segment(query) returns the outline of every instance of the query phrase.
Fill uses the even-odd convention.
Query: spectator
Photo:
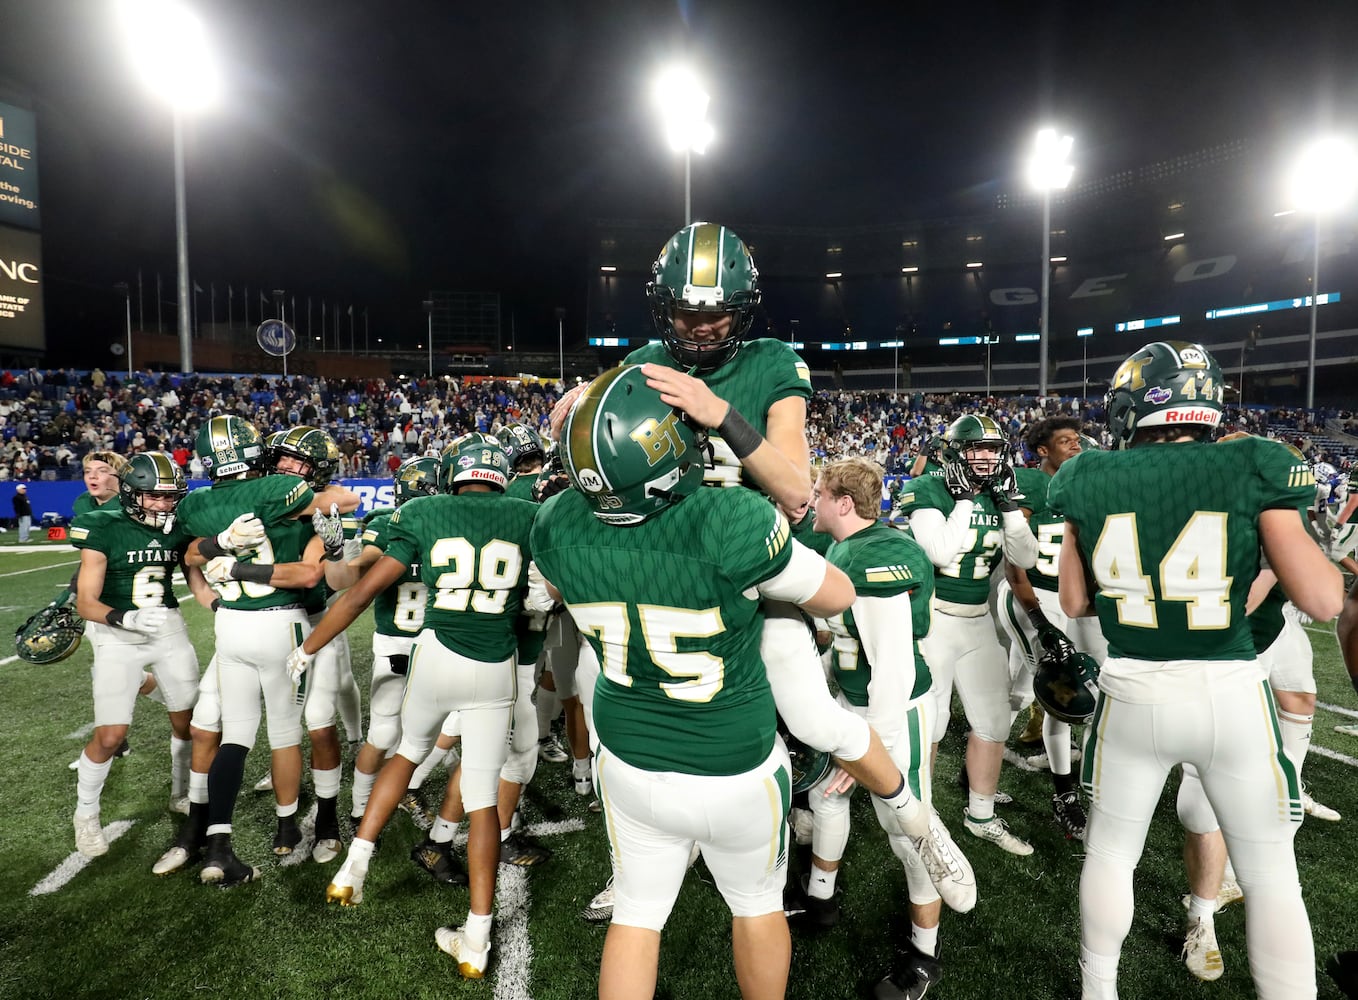
[[[32,507],[27,492],[26,484],[20,483],[17,487],[12,501],[14,512],[18,523],[19,543],[23,544],[29,541],[32,519]]]

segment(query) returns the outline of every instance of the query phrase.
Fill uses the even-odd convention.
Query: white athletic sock
[[[188,777],[188,796],[191,803],[206,804],[208,800],[208,774],[190,770]]]
[[[1189,900],[1188,918],[1190,922],[1196,919],[1211,927],[1214,923],[1213,916],[1216,910],[1216,899],[1205,899],[1192,893]]]
[[[436,818],[430,833],[430,839],[436,843],[448,843],[452,841],[459,824],[440,817]]]
[[[298,801],[294,800],[293,802],[287,805],[281,805],[275,804],[275,810],[277,818],[283,818],[296,815],[298,808]]]
[[[112,758],[102,763],[94,763],[82,749],[77,768],[77,814],[82,816],[97,815],[100,810],[100,798],[106,777],[111,767]]]
[[[352,808],[351,815],[360,816],[365,812],[377,775],[373,774],[366,774],[356,768],[353,775],[352,798]]]
[[[938,925],[926,928],[916,924],[911,920],[911,943],[921,952],[932,957],[936,954],[938,935]]]
[[[994,794],[982,794],[970,789],[968,796],[968,814],[972,820],[979,823],[988,821],[994,817]]]
[[[580,758],[572,758],[572,773],[574,779],[579,780],[591,777],[591,757],[586,757]]]
[[[1048,756],[1050,770],[1053,775],[1067,775],[1071,773],[1072,760],[1069,724],[1060,721],[1048,714],[1043,718],[1043,744]]]
[[[808,894],[811,898],[824,899],[829,899],[833,897],[837,876],[837,871],[826,871],[812,864],[808,880]]]
[[[1313,725],[1313,716],[1304,716],[1279,710],[1278,714],[1284,753],[1293,764],[1298,776],[1301,774],[1303,763],[1311,742]]]
[[[1082,945],[1080,963],[1082,987],[1082,1000],[1118,1000],[1116,985],[1117,966],[1119,960],[1117,956],[1101,956],[1089,951]]]
[[[408,790],[419,790],[434,767],[445,759],[445,751],[435,745],[424,760],[417,765],[408,786]]]
[[[539,687],[535,692],[539,739],[545,739],[551,734],[551,724],[561,713],[561,700],[556,691]]]
[[[512,832],[512,824],[511,827],[502,828],[500,831],[500,842],[503,843],[509,838]]]
[[[463,929],[468,943],[478,950],[485,948],[489,940],[492,922],[491,914],[482,915],[469,912],[466,922]]]
[[[171,764],[171,796],[177,798],[186,794],[192,751],[192,741],[181,739],[172,735],[170,742]]]

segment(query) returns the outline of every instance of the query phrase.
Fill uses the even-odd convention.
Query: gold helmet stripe
[[[563,457],[578,471],[582,464],[577,460],[581,455],[589,463],[586,467],[593,468],[603,478],[607,488],[612,488],[599,465],[594,449],[598,421],[608,390],[621,374],[628,370],[630,366],[618,366],[595,379],[572,407],[563,433],[568,445]]]
[[[719,283],[719,269],[723,227],[708,222],[695,226],[691,234],[690,243],[689,271],[691,284],[698,287],[717,287]]]

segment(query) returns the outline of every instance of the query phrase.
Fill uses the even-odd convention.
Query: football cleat
[[[408,789],[403,795],[398,805],[399,809],[409,815],[414,825],[422,831],[427,831],[432,828],[434,820],[434,812],[427,804],[420,790],[416,789]]]
[[[92,858],[102,856],[108,852],[109,846],[103,832],[98,812],[88,816],[83,816],[78,813],[73,816],[76,848],[83,857]]]
[[[907,945],[907,951],[899,958],[896,970],[876,985],[873,995],[874,1000],[922,1000],[931,986],[940,980],[942,974],[941,963],[937,955],[931,956],[923,952],[912,943]]]
[[[602,803],[598,797],[593,797],[587,806],[588,811],[592,813],[599,814],[603,811]]]
[[[256,782],[252,787],[255,792],[260,792],[271,791],[273,788],[272,776],[271,771],[266,771],[263,777]]]
[[[1199,920],[1191,920],[1188,926],[1181,956],[1192,974],[1203,981],[1213,981],[1220,978],[1224,971],[1224,965],[1212,924]]]
[[[591,899],[590,903],[581,913],[582,919],[591,922],[603,922],[611,920],[614,904],[614,880],[611,874],[605,887]]]
[[[1042,745],[1043,710],[1035,700],[1029,707],[1029,715],[1024,728],[1018,738],[1019,745],[1030,747]]]
[[[435,935],[436,943],[440,950],[454,957],[458,964],[459,973],[466,979],[483,979],[487,965],[491,946],[489,940],[481,949],[476,949],[469,942],[463,928],[441,927],[436,930]]]
[[[339,856],[343,848],[343,841],[337,837],[328,837],[322,838],[318,837],[313,847],[312,854],[312,860],[321,864],[329,863]]]
[[[1010,853],[1019,856],[1027,856],[1033,854],[1033,848],[1026,842],[1011,833],[1004,821],[996,817],[983,821],[976,820],[964,811],[964,827],[976,837],[990,842]]]
[[[1358,998],[1358,951],[1344,951],[1332,955],[1326,962],[1325,971],[1333,980],[1343,995],[1349,998]]]
[[[540,761],[551,763],[564,763],[570,759],[554,734],[539,740],[538,753]]]
[[[550,859],[553,851],[518,833],[511,833],[508,837],[502,840],[500,846],[500,863],[522,867],[532,867]]]
[[[1340,813],[1332,808],[1317,801],[1303,788],[1301,797],[1304,813],[1317,819],[1329,822],[1339,822],[1342,817]]]
[[[1217,895],[1214,913],[1235,902],[1243,900],[1244,894],[1238,882],[1231,874],[1227,873],[1223,878],[1220,889]],[[1184,908],[1189,909],[1191,902],[1191,894],[1184,894],[1181,901]]]
[[[190,809],[190,803],[187,795],[182,796],[172,796],[169,801],[168,806],[168,811],[181,815],[188,816]]]
[[[588,774],[581,777],[573,777],[573,784],[575,792],[578,796],[587,797],[593,797],[594,791],[592,777]]]
[[[448,885],[467,885],[468,877],[454,854],[452,842],[439,843],[427,838],[412,849],[409,855],[414,863],[428,873],[438,882]]]
[[[1087,816],[1079,798],[1078,790],[1072,789],[1066,793],[1053,795],[1052,800],[1053,813],[1057,823],[1061,828],[1067,839],[1084,840],[1087,821]]]
[[[916,846],[931,880],[944,903],[955,912],[967,912],[974,908],[977,900],[977,884],[973,869],[936,813],[931,810],[929,832]]]
[[[784,908],[785,914],[802,928],[817,931],[827,930],[835,926],[838,922],[840,914],[839,897],[842,891],[838,885],[830,898],[822,898],[812,897],[809,892],[809,875],[803,875],[792,885],[788,887]]]
[[[176,844],[167,850],[153,865],[152,871],[154,875],[163,876],[171,874],[190,864],[199,857],[199,852]]]
[[[274,855],[282,857],[290,855],[302,841],[302,833],[297,824],[295,814],[278,818],[277,830],[272,845]]]
[[[358,866],[352,859],[346,859],[327,887],[325,894],[327,903],[338,902],[342,906],[348,907],[361,905],[363,898],[363,886],[366,875],[366,868]]]
[[[230,834],[215,834],[208,838],[205,863],[200,873],[200,881],[205,884],[214,884],[221,888],[229,888],[257,880],[260,875],[260,870],[244,863],[235,855],[231,845]]]

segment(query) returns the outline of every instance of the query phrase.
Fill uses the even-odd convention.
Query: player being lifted
[[[1097,613],[1110,650],[1099,677],[1100,695],[1086,735],[1081,777],[1091,805],[1080,889],[1082,988],[1086,1000],[1115,999],[1118,957],[1133,916],[1133,874],[1170,767],[1181,762],[1194,765],[1217,818],[1245,896],[1247,945],[1256,991],[1263,1000],[1316,996],[1312,937],[1292,849],[1293,827],[1303,817],[1296,771],[1281,745],[1273,699],[1257,663],[1245,610],[1246,595],[1259,569],[1260,544],[1278,578],[1298,607],[1320,621],[1335,617],[1343,600],[1339,574],[1307,534],[1302,515],[1315,496],[1311,470],[1280,442],[1252,437],[1217,445],[1208,443],[1220,419],[1224,388],[1220,368],[1203,346],[1180,342],[1155,342],[1132,354],[1116,371],[1106,401],[1107,421],[1118,451],[1090,452],[1064,465],[1051,480],[1047,502],[1066,519],[1059,566],[1061,608],[1072,618]]]
[[[907,483],[898,501],[915,536],[937,570],[932,626],[921,648],[933,672],[938,724],[934,733],[935,749],[947,726],[954,681],[970,728],[964,765],[969,797],[963,825],[970,833],[1016,855],[1032,854],[1032,846],[1012,833],[994,811],[999,773],[1010,728],[1009,669],[988,606],[990,575],[1002,557],[1023,570],[1036,565],[1038,544],[1019,506],[1024,500],[1016,481],[1007,438],[993,420],[983,415],[965,415],[952,422],[944,436],[944,476],[923,475]]]
[[[412,649],[398,752],[382,767],[347,858],[326,890],[327,900],[358,905],[376,839],[406,790],[415,767],[429,753],[449,712],[459,711],[462,740],[462,795],[469,818],[468,867],[471,909],[464,926],[437,930],[437,945],[457,960],[460,973],[467,978],[482,978],[489,958],[491,913],[500,848],[496,790],[506,755],[515,684],[515,629],[530,561],[529,531],[538,506],[505,495],[507,459],[496,438],[473,432],[449,444],[440,458],[440,495],[413,498],[391,515],[386,553],[342,596],[288,660],[294,676],[305,672],[323,646],[346,628],[380,592],[402,580],[417,561],[428,593],[423,630]]]
[[[88,633],[94,649],[93,682],[96,730],[78,761],[75,836],[79,852],[93,858],[109,851],[100,823],[100,797],[113,755],[125,739],[146,668],[154,673],[171,722],[171,807],[183,812],[187,788],[190,750],[189,721],[198,685],[198,662],[173,591],[174,570],[179,566],[193,591],[209,594],[200,571],[181,567],[191,536],[177,523],[176,510],[188,492],[183,474],[167,454],[149,451],[132,457],[117,480],[119,501],[76,516],[69,535],[80,554],[76,609],[89,624]]]

